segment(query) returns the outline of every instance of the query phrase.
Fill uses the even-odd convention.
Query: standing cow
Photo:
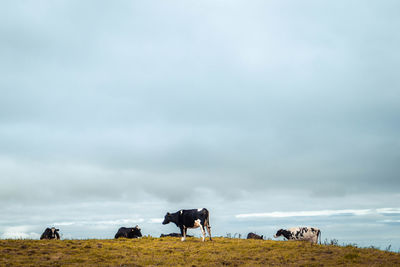
[[[115,237],[116,239],[120,237],[129,238],[137,238],[142,237],[141,230],[137,224],[135,227],[131,228],[121,227],[115,235]]]
[[[211,228],[209,222],[209,213],[207,209],[203,208],[203,209],[180,210],[174,213],[170,213],[168,212],[165,216],[164,220],[162,223],[163,225],[167,224],[171,222],[175,223],[177,227],[179,227],[181,232],[182,238],[181,240],[185,242],[187,230],[189,228],[196,228],[200,227],[202,235],[202,241],[205,241],[205,235],[206,237],[205,229],[206,227],[209,235],[211,241],[212,240],[211,235]]]
[[[42,234],[40,238],[40,240],[47,239],[60,239],[60,236],[58,232],[60,230],[53,227],[51,228],[46,228],[44,232]]]
[[[295,228],[283,229],[278,230],[274,237],[277,238],[280,236],[284,236],[287,240],[304,240],[309,241],[312,243],[317,244],[318,242],[318,237],[321,238],[321,233],[320,229],[313,227],[293,227]]]

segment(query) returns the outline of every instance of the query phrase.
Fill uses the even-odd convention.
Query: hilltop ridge
[[[114,240],[110,239],[66,240],[0,240],[0,266],[157,266],[220,266],[224,265],[237,266],[263,266],[267,265],[284,266],[400,266],[400,254],[371,248],[359,248],[351,246],[342,247],[331,245],[313,245],[307,242],[293,241],[249,240],[243,239],[217,238],[213,241],[202,242],[197,238],[188,238],[186,242],[181,242],[179,238],[168,237],[160,238],[145,237],[140,239],[122,239]]]

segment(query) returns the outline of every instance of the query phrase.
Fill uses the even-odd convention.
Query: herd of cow
[[[202,241],[205,241],[206,229],[208,233],[211,241],[211,228],[209,220],[209,212],[206,208],[200,209],[180,210],[174,213],[167,213],[164,218],[163,225],[173,222],[180,230],[181,234],[177,234],[175,233],[166,235],[162,233],[161,237],[170,236],[180,237],[183,242],[187,236],[187,229],[194,228],[200,228],[202,235]],[[321,232],[318,228],[312,227],[294,227],[296,228],[282,229],[278,230],[274,237],[277,238],[281,236],[285,237],[288,240],[305,240],[316,244],[321,236]],[[131,228],[121,227],[115,235],[115,238],[125,237],[126,238],[138,238],[142,236],[140,227],[136,225],[137,226]],[[40,238],[41,239],[60,239],[59,230],[53,227],[51,228],[46,228]],[[253,233],[249,233],[246,239],[263,239],[263,237]]]

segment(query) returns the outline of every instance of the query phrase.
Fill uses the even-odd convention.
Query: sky
[[[57,226],[63,238],[112,238],[119,227],[140,225],[143,234],[155,236],[179,230],[173,225],[160,225],[165,213],[185,209],[206,207],[210,212],[212,233],[217,236],[240,234],[244,237],[250,230],[271,238],[278,229],[296,226],[312,226],[321,228],[322,239],[336,239],[343,243],[400,250],[400,68],[399,1],[369,1],[362,0],[344,1],[225,1],[25,1],[4,1],[0,7],[0,238],[38,238],[46,227]],[[199,235],[201,231],[191,230],[192,234]]]

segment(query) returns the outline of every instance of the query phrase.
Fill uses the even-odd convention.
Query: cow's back
[[[124,227],[120,227],[115,235],[115,237],[113,238],[125,237],[127,238],[128,237],[127,234],[128,231],[127,228]]]
[[[51,237],[51,230],[50,228],[46,228],[44,232],[42,234],[40,238],[41,240],[43,239],[47,239]]]
[[[184,210],[180,210],[182,211],[180,215],[180,223],[181,221],[182,225],[189,226],[189,227],[193,226],[194,221],[198,220],[198,219],[202,221],[203,222],[208,219],[209,214],[207,209],[203,208],[204,209],[196,209]]]
[[[316,241],[320,232],[320,231],[318,228],[314,227],[294,227],[287,229],[291,232],[292,238],[292,239],[297,240],[308,240],[312,242],[316,243]]]

